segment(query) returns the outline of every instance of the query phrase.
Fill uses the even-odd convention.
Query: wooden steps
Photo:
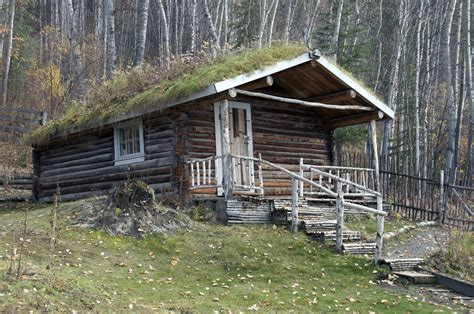
[[[397,272],[393,272],[396,276],[402,277],[410,281],[411,283],[416,284],[432,284],[437,282],[435,275],[431,274],[431,273],[415,271],[395,271]]]
[[[313,235],[316,237],[320,237],[325,240],[334,241],[336,241],[336,231],[334,230],[330,231],[314,232],[306,230],[307,235]],[[361,239],[361,235],[360,231],[343,230],[343,241],[360,241]]]
[[[343,253],[358,254],[374,254],[375,252],[376,244],[374,243],[343,243],[342,247]]]
[[[419,258],[401,258],[399,259],[385,259],[380,262],[380,264],[387,264],[392,271],[412,271],[417,269],[424,261],[423,259]]]
[[[231,200],[227,202],[226,212],[228,217],[228,224],[265,224],[272,223],[272,213],[271,204],[267,203],[257,204],[253,202],[242,201],[238,200]]]

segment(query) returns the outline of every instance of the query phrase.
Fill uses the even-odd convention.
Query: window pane
[[[126,155],[136,154],[140,153],[140,141],[141,143],[140,134],[140,129],[139,125],[135,125],[137,126],[132,126],[128,127],[120,128],[118,135],[119,144],[120,152],[120,157],[128,156]]]

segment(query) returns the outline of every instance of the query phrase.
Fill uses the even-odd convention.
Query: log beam
[[[334,104],[339,102],[351,100],[356,98],[357,96],[356,92],[354,90],[351,89],[319,96],[307,99],[306,101],[317,102],[325,103],[330,104]]]
[[[340,105],[326,104],[315,102],[310,102],[302,100],[271,95],[263,93],[253,92],[245,90],[237,89],[230,89],[229,94],[233,99],[239,94],[252,97],[261,98],[280,102],[300,105],[308,107],[320,108],[324,109],[335,110],[354,110],[371,111],[375,110],[372,107],[356,105]]]
[[[265,77],[260,79],[240,86],[240,88],[247,90],[255,90],[261,88],[272,86],[274,84],[274,80],[272,76],[267,76]]]
[[[368,113],[364,113],[354,114],[329,120],[326,122],[326,126],[331,129],[336,128],[352,125],[365,123],[369,122],[373,120],[377,120],[381,119],[385,116],[382,111],[378,110],[379,111],[373,111]]]

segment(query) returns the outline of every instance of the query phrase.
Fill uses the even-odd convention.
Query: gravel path
[[[386,243],[386,247],[384,251],[384,257],[389,258],[422,258],[430,255],[437,251],[446,243],[448,236],[448,231],[439,227],[426,227],[410,232],[409,233],[390,240]]]

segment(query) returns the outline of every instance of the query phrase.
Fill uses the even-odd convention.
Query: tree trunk
[[[418,176],[420,175],[420,109],[421,96],[420,85],[421,59],[422,56],[421,51],[421,40],[422,26],[422,22],[424,7],[424,0],[421,0],[419,9],[418,14],[417,29],[416,36],[416,65],[415,88],[415,175]]]
[[[3,74],[2,97],[2,102],[5,107],[7,103],[8,81],[11,62],[11,58],[13,43],[14,20],[15,14],[15,0],[9,0],[8,11],[8,32],[6,45],[5,50],[5,54],[3,62]]]
[[[163,19],[164,37],[164,52],[165,56],[164,61],[166,69],[167,68],[169,68],[170,62],[170,44],[169,27],[168,20],[166,14],[165,9],[163,5],[162,0],[157,0],[162,18]]]
[[[198,0],[191,0],[191,27],[190,25],[191,31],[191,53],[194,55],[196,51],[196,9],[197,5],[196,1]]]
[[[450,47],[451,41],[451,29],[457,0],[450,0],[445,16],[441,32],[440,53],[441,71],[442,69],[441,78],[441,86],[446,87],[447,101],[446,105],[448,126],[448,133],[447,146],[445,152],[445,174],[447,183],[452,184],[454,183],[454,158],[456,134],[455,130],[456,128],[456,120],[457,116],[456,111],[457,107],[455,102],[451,66],[451,51]]]
[[[344,0],[339,0],[337,12],[336,16],[334,32],[332,40],[333,58],[337,61],[338,52],[339,48],[339,36],[341,24],[342,15],[344,3]]]
[[[279,0],[275,0],[275,3],[273,11],[272,18],[271,17],[268,33],[268,45],[271,46],[272,42],[274,26],[276,17],[277,9],[278,11]]]
[[[104,8],[106,19],[106,75],[108,79],[112,79],[114,77],[116,57],[115,32],[115,27],[114,14],[115,12],[113,0],[104,0]]]
[[[78,42],[77,38],[78,34],[76,12],[73,6],[72,0],[66,0],[65,3],[67,12],[68,22],[68,34],[70,46],[71,57],[71,61],[73,68],[72,74],[76,76],[72,78],[72,84],[77,86],[77,95],[79,99],[83,99],[85,95],[84,70],[80,56]],[[75,80],[76,84],[73,84]]]
[[[474,128],[474,97],[473,84],[474,76],[473,78],[472,60],[474,57],[474,51],[470,51],[472,49],[470,40],[471,36],[471,22],[470,18],[471,10],[471,0],[465,0],[464,25],[464,30],[465,28],[464,39],[465,42],[464,47],[464,55],[466,63],[466,85],[467,103],[469,107],[470,117],[468,124],[468,135],[466,161],[466,173],[464,181],[464,185],[468,186],[472,186],[472,177],[473,155],[472,145]]]
[[[213,43],[211,48],[212,50],[212,54],[214,58],[217,57],[217,51],[220,50],[219,38],[217,34],[216,28],[209,8],[208,1],[209,0],[204,0],[205,15],[209,26],[209,30],[211,39]]]
[[[0,27],[2,27],[6,26],[7,17],[6,4],[6,0],[0,0]],[[4,36],[4,32],[0,32],[0,55],[3,56]]]
[[[134,65],[139,67],[143,64],[145,48],[146,43],[147,31],[148,20],[149,0],[139,0],[137,8],[137,34],[135,54]]]

